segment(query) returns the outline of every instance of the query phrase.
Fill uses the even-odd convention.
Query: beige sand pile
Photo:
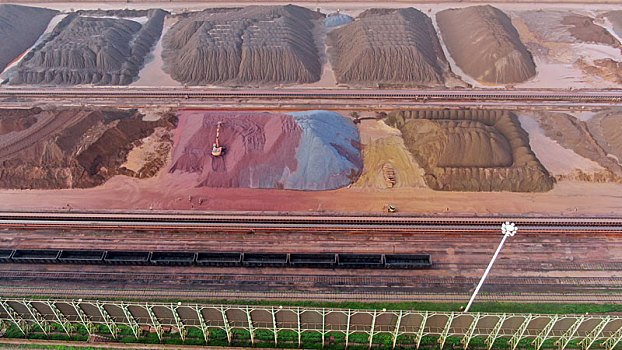
[[[435,86],[444,85],[443,68],[445,59],[430,18],[413,7],[403,9],[376,9],[363,12],[357,20],[331,32],[329,38],[331,62],[338,82],[369,85],[386,83],[391,84],[400,83],[419,86]]]
[[[97,84],[126,85],[131,83],[137,76],[146,56],[160,36],[164,19],[166,13],[161,10],[150,10],[148,21],[143,25],[135,21],[123,19],[86,17],[79,16],[75,13],[67,16],[55,28],[48,39],[27,55],[19,65],[16,78],[11,80],[11,84],[37,84],[41,83],[66,84]]]
[[[530,149],[528,135],[521,127],[516,116],[508,111],[470,110],[435,110],[433,111],[398,111],[390,113],[386,121],[390,125],[399,128],[402,132],[405,144],[416,160],[425,170],[424,178],[428,186],[436,190],[459,191],[504,191],[538,192],[551,190],[554,181],[538,160]]]
[[[310,83],[320,79],[321,65],[312,31],[315,24],[323,16],[308,9],[292,5],[284,6],[252,6],[241,9],[233,9],[216,11],[206,10],[179,21],[167,33],[163,39],[163,55],[166,71],[177,81],[195,85],[228,82],[235,83],[245,82],[268,83]]]
[[[170,129],[174,127],[174,120],[164,119],[157,121],[142,121],[142,115],[135,111],[71,109],[57,110],[46,110],[36,109],[28,110],[29,115],[25,115],[25,110],[0,110],[0,115],[3,120],[22,119],[30,116],[36,119],[35,123],[24,129],[11,132],[0,136],[0,188],[37,188],[46,189],[84,187],[89,187],[101,184],[116,174],[122,174],[140,177],[140,175],[121,167],[126,159],[128,152],[144,138],[150,135],[159,127]]]
[[[519,83],[527,80],[536,74],[534,62],[530,53],[520,40],[519,35],[508,16],[498,9],[489,5],[450,9],[439,12],[436,17],[443,40],[451,56],[459,67],[467,74],[477,80],[484,83],[501,84]]]
[[[54,10],[40,8],[6,4],[0,4],[0,72],[11,62],[18,57],[27,49],[33,45],[39,37],[46,29],[49,22],[58,12]]]

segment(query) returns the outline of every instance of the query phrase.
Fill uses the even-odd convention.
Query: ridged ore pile
[[[405,145],[425,171],[424,179],[427,185],[435,190],[456,191],[500,191],[539,192],[551,190],[555,182],[530,149],[528,134],[521,128],[516,115],[509,111],[489,110],[420,110],[416,111],[398,111],[389,113],[386,123],[401,130]]]
[[[441,63],[445,59],[430,18],[414,8],[398,9],[372,9],[361,14],[357,20],[331,32],[329,39],[332,65],[338,82],[345,83],[403,83],[422,86],[435,86],[442,85],[444,81]]]
[[[227,82],[286,83],[307,83],[319,80],[321,73],[321,64],[312,32],[315,22],[322,18],[320,14],[304,8],[292,5],[284,6],[252,6],[240,9],[222,10],[206,10],[181,20],[171,28],[163,39],[163,56],[166,71],[176,80],[184,83],[196,85]]]
[[[10,63],[27,49],[33,45],[45,30],[49,22],[58,12],[58,11],[48,9],[6,4],[0,5],[0,48],[0,73]]]
[[[531,54],[520,40],[518,32],[507,15],[498,9],[489,5],[485,5],[454,9],[450,9],[439,12],[436,17],[443,40],[451,56],[459,67],[467,74],[480,82],[498,84],[520,83],[527,80],[536,74],[535,66]]]
[[[128,85],[137,77],[146,56],[160,36],[166,12],[159,10],[148,11],[149,20],[143,25],[134,21],[123,19],[82,17],[74,13],[69,15],[54,29],[49,38],[28,54],[18,67],[17,77],[10,83],[17,84],[37,84],[41,83],[66,84]]]

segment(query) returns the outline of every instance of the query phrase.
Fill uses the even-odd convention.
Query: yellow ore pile
[[[389,114],[385,122],[401,130],[406,147],[425,171],[424,179],[427,185],[435,190],[458,191],[502,191],[539,192],[552,190],[554,180],[542,165],[531,150],[527,133],[521,128],[517,116],[508,111],[468,110],[421,110],[419,111],[397,111]]]

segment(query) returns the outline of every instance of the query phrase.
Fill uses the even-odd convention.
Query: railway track
[[[54,280],[59,282],[80,281],[120,282],[124,284],[129,282],[145,284],[182,282],[180,286],[200,284],[202,288],[226,286],[260,285],[264,288],[283,286],[295,286],[305,289],[305,287],[318,288],[319,286],[363,289],[388,287],[409,289],[427,285],[454,287],[460,287],[474,285],[478,282],[479,278],[419,276],[415,277],[381,276],[329,276],[319,275],[239,274],[177,273],[173,275],[166,273],[108,272],[48,271],[0,270],[3,280],[34,280],[38,282]],[[591,277],[587,278],[569,277],[565,278],[555,277],[504,277],[490,277],[486,283],[491,287],[504,285],[508,286],[541,287],[559,287],[564,290],[569,287],[592,288],[611,288],[618,289],[622,288],[622,277]]]
[[[356,100],[360,99],[377,100],[443,100],[447,101],[456,100],[492,100],[551,101],[596,102],[622,102],[622,93],[617,91],[576,91],[572,92],[555,90],[517,90],[513,91],[487,90],[450,91],[436,90],[391,90],[381,91],[375,90],[297,89],[269,90],[228,90],[206,89],[155,89],[121,88],[116,89],[102,88],[76,89],[57,89],[51,88],[44,91],[35,89],[1,88],[0,97],[19,98],[121,98],[144,99],[165,98],[198,99],[259,99],[282,100],[309,99]]]
[[[523,217],[418,217],[396,216],[313,216],[291,215],[243,215],[162,213],[158,214],[92,213],[12,213],[0,213],[0,226],[18,228],[30,227],[35,228],[82,228],[119,229],[123,228],[139,230],[152,229],[215,229],[219,228],[234,229],[292,229],[311,228],[315,230],[356,230],[460,233],[475,232],[492,233],[499,232],[500,223],[507,221],[515,222],[522,233],[603,233],[618,234],[622,233],[622,217],[582,217],[578,218],[566,217],[527,218]]]

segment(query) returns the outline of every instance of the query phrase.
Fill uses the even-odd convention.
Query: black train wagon
[[[0,249],[0,263],[11,263],[11,255],[13,254],[13,250],[11,249]]]
[[[290,261],[289,259],[290,266],[295,267],[323,268],[332,268],[336,266],[337,262],[337,255],[333,253],[290,253]]]
[[[102,250],[62,250],[58,258],[59,262],[64,263],[90,264],[102,264],[106,252]]]
[[[243,253],[242,261],[244,266],[253,267],[286,267],[288,264],[288,253]]]
[[[241,266],[242,262],[242,254],[239,252],[197,252],[196,264],[200,266],[217,266],[221,267],[232,266]]]
[[[13,254],[11,258],[13,262],[18,263],[58,263],[58,257],[62,251],[57,250],[39,249],[18,249],[13,252]]]
[[[391,268],[414,269],[430,268],[432,265],[431,259],[429,254],[385,254],[385,268]]]
[[[364,254],[342,253],[338,253],[338,266],[345,268],[384,268],[384,256],[381,254]]]
[[[191,265],[195,262],[196,258],[196,253],[192,252],[183,252],[161,251],[152,252],[150,260],[152,264],[159,265],[165,265],[180,266]]]
[[[108,264],[119,265],[146,265],[150,264],[151,253],[147,251],[107,251],[104,257],[104,263]]]

